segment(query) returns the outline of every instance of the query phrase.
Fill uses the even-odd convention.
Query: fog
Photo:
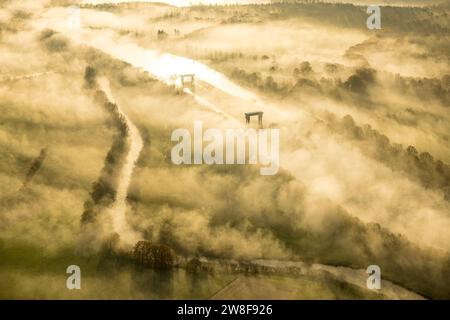
[[[448,61],[436,58],[448,54],[437,39],[426,35],[371,34],[366,30],[324,22],[313,16],[273,20],[257,6],[241,9],[253,18],[235,23],[222,23],[235,16],[234,8],[165,8],[151,17],[129,8],[113,10],[81,9],[83,29],[66,29],[67,7],[52,8],[48,1],[39,5],[19,7],[29,13],[14,29],[1,32],[2,85],[0,94],[3,111],[0,141],[2,148],[0,237],[7,246],[28,241],[53,254],[70,248],[77,257],[102,255],[102,248],[116,233],[124,250],[130,250],[139,239],[168,245],[181,256],[244,261],[258,259],[299,261],[349,267],[361,271],[371,264],[379,264],[387,279],[427,297],[448,297],[449,197],[448,89]],[[205,128],[245,128],[243,112],[263,110],[265,128],[280,128],[280,170],[276,176],[260,176],[257,165],[177,166],[170,162],[171,132],[177,128],[192,129],[194,120],[203,121]],[[173,74],[196,73],[196,89],[177,92]],[[123,280],[123,296],[146,297],[133,289],[128,270],[117,277]],[[180,29],[183,36],[157,40],[157,29],[173,27]],[[0,15],[2,25],[13,20],[17,7],[10,2]],[[32,163],[38,163],[26,188],[20,189]],[[351,271],[333,277],[352,283]],[[16,290],[29,297],[27,285],[18,283]],[[40,151],[48,147],[47,158],[39,160]],[[6,261],[8,278],[16,279]],[[99,291],[105,284],[99,278]]]

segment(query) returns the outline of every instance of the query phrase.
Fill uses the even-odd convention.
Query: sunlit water
[[[118,59],[124,61],[137,68],[142,69],[161,81],[169,85],[180,86],[180,80],[179,76],[185,74],[194,74],[196,83],[202,81],[224,92],[229,95],[242,100],[244,104],[248,104],[260,107],[262,104],[256,95],[234,83],[223,74],[198,61],[164,52],[157,49],[150,49],[144,48],[134,43],[122,41],[116,41],[114,33],[106,31],[84,29],[82,28],[68,28],[67,23],[67,17],[70,13],[66,12],[66,17],[62,16],[59,12],[50,12],[40,23],[41,28],[50,28],[58,31],[66,35],[76,42],[101,50]],[[238,120],[225,111],[189,89],[184,89],[184,92],[193,96],[197,102],[215,112],[221,114],[229,120],[238,121]]]

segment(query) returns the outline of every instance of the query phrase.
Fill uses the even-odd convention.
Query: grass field
[[[417,1],[382,7],[382,30],[367,30],[365,2],[327,4],[305,2],[244,5],[200,5],[181,7],[150,3],[80,5],[82,32],[64,29],[71,1],[38,1],[31,5],[0,0],[0,238],[0,299],[177,299],[237,298],[246,299],[390,299],[397,287],[428,298],[449,298],[450,245],[450,83],[448,2],[424,3]],[[171,160],[171,133],[178,128],[192,128],[194,121],[201,121],[205,127],[223,129],[245,126],[244,112],[263,110],[265,128],[280,128],[280,171],[274,176],[263,176],[253,165],[174,165]],[[341,273],[311,273],[302,275],[233,273],[221,272],[191,274],[181,266],[167,271],[136,269],[133,264],[117,264],[116,255],[131,251],[137,239],[168,246],[181,258],[204,257],[211,260],[248,262],[256,259],[301,262],[362,270],[373,264],[381,266],[383,280],[393,283],[393,291],[374,291],[347,281]],[[137,128],[143,144],[129,180],[123,211],[127,233],[114,228],[114,205],[132,139],[125,120],[116,114],[115,104]],[[178,91],[163,77],[196,66],[195,92]],[[81,266],[83,290],[66,290],[66,269],[68,265]],[[120,246],[110,257],[107,248],[116,233]],[[110,92],[101,92],[97,79],[108,79]]]

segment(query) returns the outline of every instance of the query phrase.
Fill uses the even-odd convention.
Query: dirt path
[[[111,91],[108,79],[104,78],[100,78],[98,82],[101,90],[107,95],[109,101],[117,105],[117,110],[120,116],[125,122],[128,129],[127,137],[129,145],[129,149],[119,175],[119,182],[116,191],[115,201],[111,209],[110,209],[112,217],[114,231],[121,236],[121,240],[127,242],[128,245],[134,245],[140,238],[132,229],[128,224],[126,220],[126,198],[132,175],[137,161],[143,147],[143,141],[136,126],[134,124],[115,101]]]
[[[22,80],[26,80],[40,77],[45,76],[51,74],[57,74],[57,72],[49,71],[45,71],[47,72],[42,72],[30,74],[21,75],[5,77],[0,79],[0,83],[3,82],[8,82]]]

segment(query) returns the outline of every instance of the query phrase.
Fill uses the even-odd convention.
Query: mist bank
[[[202,83],[195,95],[210,99],[216,108],[243,120],[242,112],[248,108],[264,108],[268,125],[282,129],[282,170],[274,177],[262,177],[255,166],[174,166],[170,160],[170,134],[175,128],[191,127],[194,119],[199,119],[209,127],[225,128],[233,123],[224,114],[202,105],[195,96],[174,90],[164,77],[153,77],[141,67],[168,55],[148,54],[131,34],[117,35],[116,29],[85,33],[81,41],[50,30],[36,32],[28,28],[47,26],[40,20],[30,25],[27,19],[23,29],[7,31],[1,58],[17,74],[33,74],[32,68],[55,69],[60,73],[8,84],[0,92],[6,102],[1,133],[3,190],[19,188],[30,167],[45,143],[52,143],[45,161],[23,192],[2,198],[0,231],[8,246],[18,239],[27,239],[42,244],[44,254],[33,260],[42,264],[55,255],[62,264],[68,260],[55,254],[66,245],[73,249],[82,230],[80,220],[86,203],[107,210],[114,206],[122,166],[128,153],[123,138],[130,133],[118,113],[118,105],[136,127],[143,143],[126,192],[124,216],[130,228],[154,245],[165,245],[184,257],[207,257],[211,259],[237,260],[243,264],[256,259],[279,260],[277,264],[302,263],[331,265],[326,271],[336,273],[335,278],[319,277],[320,288],[312,286],[311,294],[317,296],[326,285],[343,286],[352,292],[336,289],[344,297],[361,296],[351,285],[342,284],[347,275],[334,265],[363,270],[372,264],[380,265],[383,278],[426,297],[448,298],[450,260],[448,253],[448,202],[445,198],[445,164],[438,162],[435,152],[417,147],[418,152],[406,145],[396,152],[396,125],[382,131],[361,125],[382,117],[373,110],[386,110],[394,99],[390,95],[384,105],[361,99],[364,95],[372,98],[370,90],[384,75],[361,67],[359,58],[344,66],[329,62],[322,64],[312,58],[283,65],[283,50],[264,58],[265,53],[218,54],[219,59],[202,62],[200,71],[206,68],[208,77],[223,56],[231,63],[246,63],[247,69],[234,75],[222,64],[224,75],[215,89],[213,81]],[[153,297],[194,296],[192,284],[178,290],[176,284],[193,278],[151,271],[141,272],[121,268],[116,275],[125,297]],[[409,120],[405,126],[414,133],[427,131],[420,119],[436,129],[435,146],[445,146],[443,132],[448,124],[433,117],[446,115],[439,105],[443,94],[424,90],[424,100],[434,104],[425,118],[417,106],[388,124]],[[10,295],[30,294],[43,283],[32,275],[22,278],[13,270],[17,262],[9,255],[2,270],[8,285],[19,283]],[[95,93],[85,87],[94,79],[85,72],[87,64],[108,78],[115,103],[102,91],[97,95],[101,101],[95,101]],[[335,91],[341,95],[341,103],[324,98],[326,91],[315,88],[323,72],[345,78]],[[352,31],[342,46],[337,45],[324,54],[320,46],[315,48],[321,58],[345,52],[366,37]],[[296,79],[297,104],[285,99],[280,80],[289,68],[287,79]],[[111,221],[104,221],[95,213],[85,215],[87,221],[98,221],[93,233],[100,235],[114,231]],[[92,272],[90,297],[109,290],[100,273]],[[92,257],[91,271],[106,265],[108,249]],[[263,79],[257,86],[230,81],[234,78]],[[24,39],[28,39],[34,55],[18,51]],[[57,284],[62,279],[38,268],[37,272]],[[331,116],[343,111],[347,106],[353,119]],[[30,59],[30,67],[13,61],[17,56]],[[237,29],[225,28],[223,35],[233,38]],[[344,62],[359,50],[352,49],[339,61]],[[216,284],[202,291],[202,298],[217,288]],[[33,251],[11,250],[32,258]],[[201,283],[207,286],[217,279],[205,277]],[[170,42],[159,41],[156,47],[161,53],[163,44],[170,46]],[[174,70],[158,68],[164,76]],[[407,86],[416,87],[404,79],[399,80]],[[78,253],[73,259],[86,263]],[[55,10],[55,22],[62,21]],[[124,54],[124,45],[133,50]],[[103,42],[94,36],[110,38]],[[48,295],[58,291],[51,286]],[[110,17],[101,22],[107,27]],[[139,283],[148,289],[140,292]],[[433,80],[427,84],[446,83]],[[188,37],[193,42],[195,34]]]

